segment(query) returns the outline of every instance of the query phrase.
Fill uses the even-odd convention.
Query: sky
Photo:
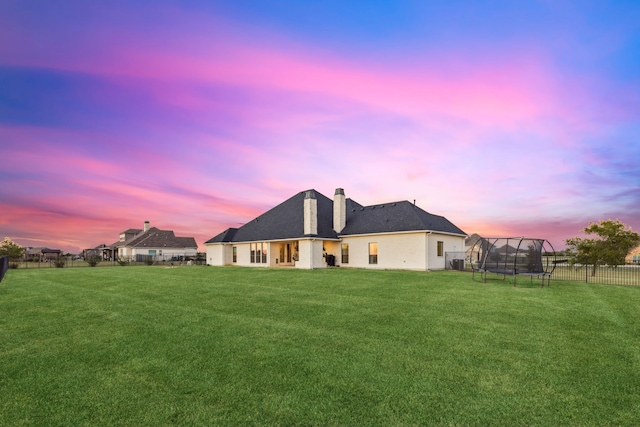
[[[0,234],[24,246],[57,248],[70,253],[117,241],[122,230],[143,227],[144,222],[195,239],[204,251],[204,242],[229,227],[238,227],[299,192],[312,188],[332,199],[336,188],[344,188],[346,196],[364,205],[409,200],[432,214],[443,215],[467,233],[492,237],[521,236],[548,239],[557,250],[594,220],[617,219],[640,232],[640,1],[522,1],[228,0],[56,1],[0,0]]]

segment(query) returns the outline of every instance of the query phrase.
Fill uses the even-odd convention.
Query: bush
[[[17,262],[10,262],[9,264],[9,268],[12,269],[18,269],[19,265]]]
[[[58,257],[55,261],[54,259],[54,264],[56,268],[61,268],[65,267],[66,262],[66,258],[62,256],[60,257]]]
[[[154,261],[152,256],[147,256],[146,260],[145,261],[146,264],[149,265],[153,265]]]
[[[118,257],[117,261],[120,266],[125,266],[129,265],[130,261],[129,259],[122,257]]]
[[[98,256],[91,256],[86,259],[86,261],[90,267],[96,267],[97,265],[101,260],[102,259]]]

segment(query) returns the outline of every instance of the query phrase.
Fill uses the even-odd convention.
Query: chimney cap
[[[336,188],[335,193],[335,195],[344,195],[345,193],[344,194],[344,189],[342,188]]]
[[[309,190],[305,191],[305,199],[316,199],[316,195],[314,190]]]

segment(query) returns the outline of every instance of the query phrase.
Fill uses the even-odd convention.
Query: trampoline
[[[483,283],[486,283],[488,273],[499,275],[503,280],[508,276],[514,276],[514,287],[518,276],[528,276],[532,282],[534,278],[541,279],[541,286],[544,287],[546,279],[548,287],[551,276],[557,263],[554,249],[550,243],[544,239],[519,237],[501,238],[487,238],[481,237],[472,248],[469,260],[472,266],[473,277],[476,281],[476,274],[480,275]]]

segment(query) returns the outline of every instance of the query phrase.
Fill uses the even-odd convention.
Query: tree
[[[7,237],[0,243],[0,256],[5,256],[5,255],[9,256],[10,260],[15,261],[19,260],[23,255],[25,251],[24,248]]]
[[[592,223],[584,229],[584,233],[588,235],[595,235],[598,237],[592,238],[587,238],[575,237],[566,239],[567,248],[571,257],[570,264],[583,264],[592,265],[592,276],[595,276],[597,267],[602,265],[617,266],[625,263],[625,258],[629,251],[640,242],[640,235],[629,228],[619,220],[602,220],[596,223]]]

